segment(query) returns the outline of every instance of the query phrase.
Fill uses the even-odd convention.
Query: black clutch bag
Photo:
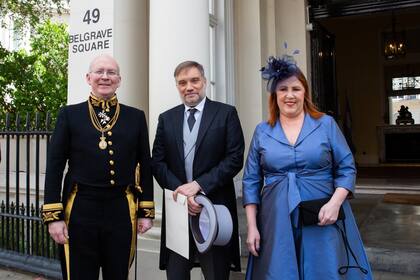
[[[299,205],[299,216],[301,221],[304,226],[315,225],[319,223],[318,216],[319,212],[323,205],[324,205],[330,200],[329,196],[328,198],[319,199],[306,201],[302,201]],[[342,228],[336,223],[332,225],[338,230],[342,237],[346,253],[347,260],[347,264],[339,267],[337,272],[341,275],[345,275],[350,269],[359,269],[362,273],[366,275],[368,274],[368,270],[362,267],[359,263],[353,251],[347,238],[346,231],[346,227],[344,221],[342,224]],[[345,215],[342,205],[340,208],[337,220],[345,220]],[[354,260],[357,265],[350,265],[350,261],[349,252]]]
[[[329,196],[328,198],[324,198],[320,199],[304,201],[300,202],[299,206],[299,210],[300,220],[301,220],[303,225],[314,225],[318,224],[319,221],[318,216],[319,212],[323,205],[324,205],[330,200]],[[345,218],[345,214],[343,209],[341,205],[340,208],[337,220],[344,220]]]

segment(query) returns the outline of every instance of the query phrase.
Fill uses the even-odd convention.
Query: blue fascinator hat
[[[294,50],[292,55],[285,54],[279,57],[270,56],[267,61],[267,65],[260,69],[262,77],[262,79],[267,80],[267,91],[271,92],[275,92],[277,84],[281,81],[291,77],[300,72],[300,70],[297,65],[293,55],[300,53],[298,50]],[[285,49],[287,49],[287,43],[284,43]]]

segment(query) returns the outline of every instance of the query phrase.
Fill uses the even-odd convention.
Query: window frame
[[[234,48],[233,25],[233,0],[209,0],[209,27],[210,45],[210,57],[209,76],[208,78],[210,90],[210,95],[213,99],[233,105],[235,104],[235,84],[234,61]]]

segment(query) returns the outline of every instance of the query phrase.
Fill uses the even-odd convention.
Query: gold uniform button
[[[114,151],[113,150],[109,150],[109,154],[112,155],[114,154]]]
[[[115,181],[114,180],[110,180],[111,185],[115,185]]]
[[[112,131],[108,131],[107,134],[108,136],[112,136]]]
[[[114,170],[110,170],[110,174],[113,175],[115,175],[115,171]]]
[[[112,160],[110,160],[109,163],[110,165],[114,165],[114,161]]]
[[[110,145],[112,145],[112,141],[108,141],[108,145],[112,146]]]
[[[110,109],[108,108],[105,109],[106,112],[110,112]]]

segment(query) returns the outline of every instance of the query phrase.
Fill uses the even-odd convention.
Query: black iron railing
[[[0,178],[0,264],[1,264],[44,274],[57,275],[58,261],[58,252],[57,247],[49,237],[47,229],[42,223],[40,216],[40,208],[43,202],[43,184],[41,177],[45,172],[46,155],[51,134],[49,113],[44,115],[37,113],[32,117],[29,113],[23,118],[18,114],[14,116],[7,114],[2,117],[0,133],[1,153],[0,176],[5,178]],[[53,273],[47,273],[50,269]],[[44,267],[40,267],[41,262]]]

